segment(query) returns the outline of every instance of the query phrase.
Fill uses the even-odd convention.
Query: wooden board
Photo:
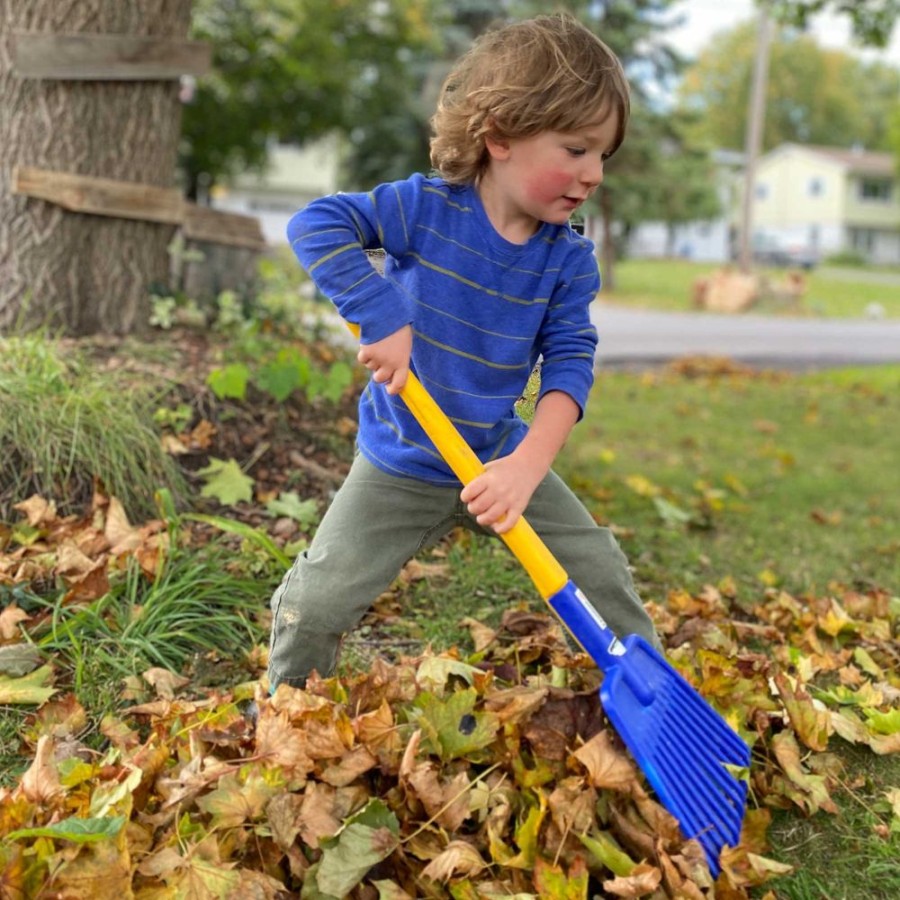
[[[174,224],[179,224],[184,220],[183,199],[180,190],[160,188],[148,185],[21,166],[15,169],[13,177],[13,192],[52,202],[70,211],[146,221]]]
[[[208,73],[211,63],[211,46],[203,42],[125,34],[77,33],[73,34],[20,32],[12,33],[13,73],[21,78],[71,80],[172,80],[188,74],[198,76]]]
[[[168,189],[142,184],[22,166],[13,171],[13,193],[47,201],[74,212],[183,226],[185,239],[223,245],[242,247],[259,251],[267,246],[257,217],[219,211],[185,201],[179,189]]]
[[[255,217],[221,211],[189,203],[185,203],[184,236],[188,240],[242,247],[255,250],[263,250],[266,245],[259,220]]]

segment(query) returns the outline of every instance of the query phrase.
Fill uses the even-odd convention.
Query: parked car
[[[755,262],[764,266],[796,268],[809,271],[820,261],[816,250],[802,244],[785,242],[771,237],[755,239],[753,246],[753,257]]]

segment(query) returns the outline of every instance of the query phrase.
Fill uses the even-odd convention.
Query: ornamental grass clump
[[[98,482],[111,494],[117,497],[131,516],[139,517],[154,513],[154,491],[167,486],[176,496],[183,495],[183,481],[173,459],[164,452],[153,422],[154,399],[152,385],[134,383],[112,373],[96,371],[71,350],[64,352],[58,343],[37,335],[0,340],[0,520],[10,521],[14,505],[35,494],[54,500],[61,512],[75,511],[88,505]]]

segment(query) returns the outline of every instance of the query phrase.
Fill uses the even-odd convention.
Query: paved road
[[[818,368],[855,364],[900,363],[900,320],[849,320],[771,317],[750,314],[730,315],[707,313],[669,313],[633,310],[597,302],[592,306],[592,317],[600,335],[598,364],[609,367],[655,365],[685,355],[725,356],[750,365],[783,368]]]

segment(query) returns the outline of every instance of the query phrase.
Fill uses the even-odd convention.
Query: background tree
[[[900,0],[764,0],[769,3],[774,16],[782,23],[800,28],[805,27],[813,16],[818,13],[828,11],[848,16],[856,38],[865,45],[883,47],[887,45],[900,14]]]
[[[694,117],[683,111],[653,111],[643,104],[637,107],[632,118],[627,143],[608,163],[609,180],[604,185],[604,192],[612,196],[621,245],[638,224],[647,221],[663,222],[667,228],[667,254],[674,255],[677,251],[675,244],[676,227],[684,223],[712,219],[721,212],[715,165],[707,148],[690,136],[695,126]]]
[[[838,146],[864,145],[867,149],[884,150],[889,148],[888,119],[900,93],[900,70],[881,63],[866,63],[840,51],[822,49],[812,37],[784,30],[771,42],[763,146],[764,152],[787,141]],[[744,147],[752,69],[756,43],[756,25],[750,21],[718,35],[685,72],[677,97],[680,106],[697,114],[697,136],[713,145],[740,150]]]
[[[333,131],[351,133],[371,143],[365,123],[383,121],[382,135],[390,135],[388,146],[395,150],[407,137],[391,130],[393,118],[410,100],[410,62],[433,41],[431,17],[432,0],[362,0],[352,3],[329,0],[197,0],[193,29],[194,37],[212,42],[214,75],[202,80],[185,110],[181,162],[189,195],[196,196],[199,179],[220,180],[241,170],[263,167],[272,140],[303,145]]]
[[[0,330],[45,325],[76,334],[129,331],[146,319],[149,283],[167,278],[169,260],[166,250],[174,228],[154,223],[71,213],[51,203],[11,194],[11,179],[15,166],[32,166],[61,172],[109,178],[167,188],[173,188],[180,121],[177,81],[70,81],[47,78],[23,79],[13,72],[12,37],[13,30],[47,33],[117,33],[185,39],[190,24],[191,0],[144,0],[140,3],[122,3],[117,0],[81,0],[77,3],[61,3],[56,0],[0,0],[0,145],[3,149],[3,163],[0,167]]]

